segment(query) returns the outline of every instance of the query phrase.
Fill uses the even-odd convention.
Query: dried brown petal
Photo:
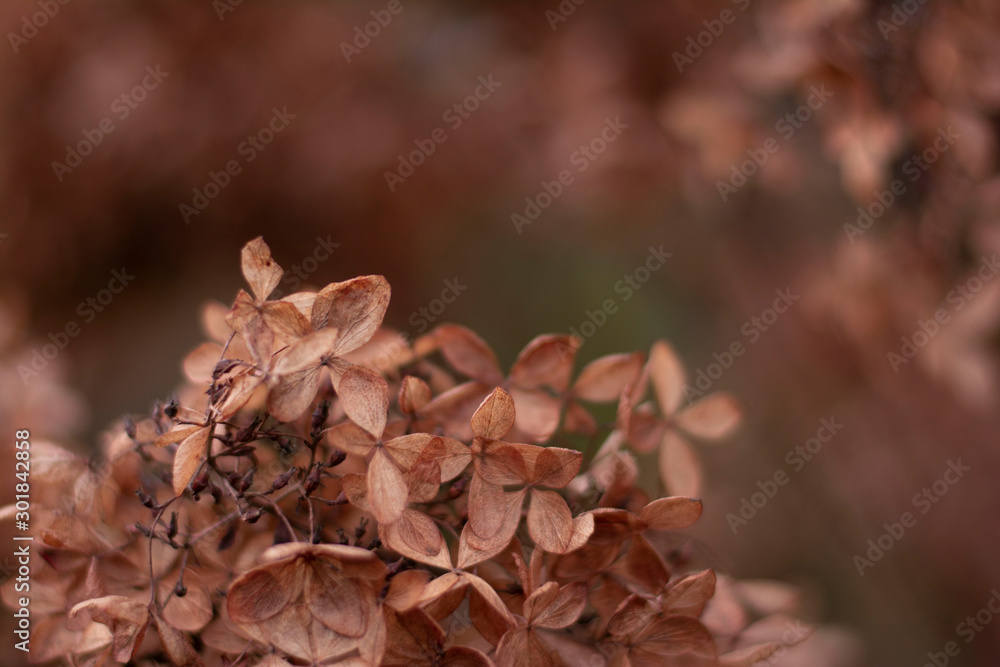
[[[706,570],[702,572],[684,577],[673,584],[667,592],[661,597],[661,604],[668,613],[699,617],[708,601],[714,595],[716,586],[716,578],[713,570]]]
[[[667,430],[664,434],[659,451],[659,464],[661,478],[668,493],[678,496],[696,497],[700,495],[702,482],[702,469],[699,459],[689,443],[682,437],[672,430]]]
[[[725,392],[717,392],[699,400],[678,413],[675,418],[677,425],[688,433],[697,437],[712,440],[724,437],[738,425],[742,418],[742,408],[733,396]]]
[[[513,427],[515,419],[515,412],[514,401],[510,395],[498,386],[484,399],[475,412],[471,421],[472,431],[478,437],[495,440],[501,438]]]
[[[253,368],[244,368],[230,379],[226,393],[217,407],[220,417],[224,420],[236,414],[253,396],[256,390],[262,385],[263,379],[255,373]]]
[[[184,426],[167,432],[160,436],[153,444],[157,447],[161,447],[180,442],[184,440],[197,431],[201,430],[202,427],[194,426]]]
[[[284,301],[270,301],[262,305],[261,311],[264,323],[280,338],[290,344],[310,334],[313,330],[309,322],[299,309],[291,303]]]
[[[702,623],[692,618],[685,616],[668,616],[659,618],[637,632],[633,638],[633,643],[639,645],[639,652],[656,656],[675,656],[687,653],[695,653],[711,658],[715,657],[714,639]]]
[[[536,632],[529,628],[509,632],[503,636],[497,647],[497,661],[499,665],[522,665],[534,667],[556,667],[557,663],[539,638]]]
[[[456,325],[446,324],[435,329],[431,335],[444,356],[454,369],[470,378],[491,386],[498,386],[503,380],[503,376],[494,353],[484,341],[467,328]]]
[[[582,453],[574,450],[555,447],[547,447],[540,451],[532,469],[529,474],[530,482],[537,485],[552,488],[561,488],[567,485],[578,472],[582,463]]]
[[[568,549],[573,533],[573,518],[571,512],[564,499],[555,492],[535,489],[532,493],[527,519],[528,530],[537,546],[551,553],[563,553]]]
[[[364,367],[355,365],[350,367],[341,378],[338,390],[342,407],[350,419],[377,438],[381,437],[386,425],[389,397],[387,383],[380,375]]]
[[[567,627],[575,623],[586,606],[587,601],[588,585],[577,581],[558,588],[556,594],[551,596],[544,605],[535,605],[528,617],[531,624],[537,627],[552,629],[559,629]]]
[[[171,596],[162,611],[163,619],[176,628],[182,631],[197,632],[203,628],[212,620],[214,613],[210,591],[195,572],[186,571],[184,577],[184,584],[187,590],[183,597]],[[164,580],[160,586],[160,595],[165,600],[173,589],[174,585],[173,581]]]
[[[493,667],[493,662],[482,652],[474,648],[463,646],[452,646],[444,652],[441,663],[441,667]]]
[[[432,437],[420,453],[415,464],[424,461],[433,461],[438,465],[440,472],[440,481],[445,482],[453,479],[464,472],[471,460],[472,455],[470,449],[459,441],[443,437]],[[387,448],[400,439],[395,439],[386,444]]]
[[[411,559],[439,568],[450,569],[451,559],[445,541],[433,520],[425,514],[409,509],[405,509],[398,520],[390,524],[380,525],[379,533],[386,546]]]
[[[129,662],[134,656],[141,644],[150,620],[149,610],[146,604],[123,596],[112,595],[81,602],[74,606],[68,615],[71,619],[82,616],[107,626],[112,635],[112,654],[114,659],[122,663]]]
[[[339,572],[331,568],[321,565],[307,568],[303,592],[305,604],[313,617],[328,628],[342,635],[355,638],[363,635],[368,625],[369,617],[369,607],[364,603],[365,595],[361,587],[354,581],[345,577]]]
[[[341,333],[334,354],[342,355],[352,351],[370,340],[382,322],[390,300],[391,292],[389,284],[383,276],[371,275],[329,285],[318,293],[313,304],[311,315],[313,329],[317,330],[328,327],[339,329]]]
[[[328,431],[326,436],[331,447],[341,451],[363,457],[367,455],[371,449],[378,442],[377,438],[353,422],[344,421]],[[394,457],[397,451],[393,450]]]
[[[272,618],[288,607],[297,596],[302,585],[302,572],[292,562],[276,567],[263,567],[252,570],[240,576],[231,584],[227,597],[227,607],[230,618],[239,625],[250,625]]]
[[[209,442],[212,434],[213,426],[200,427],[184,439],[179,445],[176,452],[173,465],[173,489],[176,495],[182,495],[188,484],[207,455]]]
[[[643,508],[639,516],[640,520],[645,523],[648,528],[654,530],[676,530],[689,527],[695,523],[702,514],[702,502],[691,498],[679,497],[668,497],[652,501]]]
[[[156,629],[165,652],[173,664],[182,667],[203,667],[205,663],[199,656],[191,642],[184,633],[161,618],[155,618]]]
[[[618,637],[624,637],[637,631],[648,624],[656,613],[644,598],[633,593],[623,600],[615,610],[611,617],[607,628],[609,633]]]
[[[432,576],[426,571],[413,569],[404,571],[397,574],[391,579],[388,591],[384,599],[384,604],[398,612],[405,612],[421,603],[426,588]]]
[[[513,387],[510,394],[514,400],[516,408],[516,417],[511,439],[523,439],[532,442],[544,442],[550,439],[557,429],[559,424],[562,407],[562,401],[540,389],[529,390]]]
[[[531,458],[537,458],[539,452],[543,448],[526,445],[518,446],[500,441],[490,441],[477,438],[473,441],[472,450],[477,475],[486,481],[497,485],[518,484],[525,484],[529,482],[529,468],[524,455],[528,454]]]
[[[488,540],[500,531],[509,532],[502,527],[512,522],[517,523],[520,517],[520,505],[516,517],[512,518],[508,515],[512,514],[508,507],[511,503],[509,496],[516,495],[523,500],[524,494],[523,490],[513,494],[504,493],[502,486],[490,482],[477,475],[470,482],[469,499],[469,521],[467,525],[480,540]]]
[[[416,609],[406,613],[398,613],[389,607],[385,612],[388,640],[382,667],[408,667],[419,664],[435,664],[444,646],[446,639],[445,633],[435,621],[422,610]]]
[[[662,340],[656,342],[651,349],[649,363],[649,371],[661,412],[665,416],[671,416],[680,405],[684,395],[685,379],[684,369],[676,353],[670,344]]]
[[[542,387],[549,387],[559,392],[564,392],[568,387],[576,350],[581,342],[570,335],[541,335],[532,340],[521,352],[511,369],[510,376],[512,384],[527,389]]]
[[[369,498],[367,474],[357,473],[348,473],[342,479],[342,487],[344,492],[350,503],[362,511],[374,514]]]
[[[438,493],[441,482],[441,474],[439,465],[433,460],[422,460],[414,465],[403,475],[408,489],[408,502],[415,503],[425,503],[431,501]]]
[[[260,236],[243,246],[241,255],[242,272],[258,301],[263,302],[277,286],[283,275],[282,269],[272,258],[270,249]]]
[[[573,395],[582,400],[593,402],[609,402],[618,399],[624,387],[634,381],[641,371],[644,357],[641,353],[607,355],[595,360],[583,368],[573,387]]]
[[[307,410],[315,398],[323,379],[321,367],[316,366],[285,374],[280,379],[269,391],[267,401],[267,408],[270,414],[280,421],[286,422],[295,420]]]
[[[514,617],[504,604],[501,598],[490,584],[476,575],[466,573],[461,576],[470,583],[470,613],[474,625],[483,637],[492,643],[496,641],[505,633],[516,627],[517,624]]]
[[[393,522],[400,518],[406,505],[408,494],[408,490],[402,474],[381,448],[376,450],[369,466],[368,475],[369,501],[376,519],[380,524]]]
[[[432,389],[421,379],[411,375],[404,377],[401,386],[399,396],[400,409],[407,414],[413,415],[420,411],[432,399]]]

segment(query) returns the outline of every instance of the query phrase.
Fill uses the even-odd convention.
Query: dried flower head
[[[781,649],[782,643],[742,641],[744,630],[762,615],[736,601],[738,583],[692,567],[689,551],[664,552],[658,536],[690,528],[702,513],[697,455],[684,438],[720,439],[739,422],[740,410],[733,398],[719,393],[682,408],[683,370],[667,343],[654,344],[648,363],[642,353],[612,355],[590,362],[572,382],[577,340],[550,334],[529,342],[507,375],[486,343],[467,328],[444,324],[400,353],[398,336],[381,327],[391,293],[384,277],[366,276],[271,300],[283,271],[259,237],[243,248],[242,269],[251,292],[240,291],[231,308],[210,306],[204,315],[211,342],[199,346],[183,364],[190,382],[145,418],[131,416],[106,436],[102,464],[96,466],[55,445],[38,445],[33,473],[51,492],[39,498],[43,557],[32,574],[39,593],[36,661],[94,665],[133,661],[145,665],[553,666],[596,657],[614,665],[749,665]],[[658,448],[664,485],[674,496],[657,498],[637,485],[637,456]],[[602,425],[589,406],[618,403],[617,421]],[[604,443],[589,461],[579,449],[603,436]],[[651,379],[659,411],[640,401]],[[15,594],[11,580],[2,587],[8,605]]]

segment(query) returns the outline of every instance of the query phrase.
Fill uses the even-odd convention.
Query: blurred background
[[[745,578],[777,578],[802,586],[805,615],[834,629],[847,665],[922,666],[935,654],[952,664],[993,666],[1000,651],[1000,625],[985,608],[1000,583],[997,378],[1000,308],[997,143],[1000,115],[1000,5],[990,0],[758,0],[597,2],[258,2],[231,0],[96,3],[16,0],[0,6],[0,229],[0,428],[8,440],[19,427],[86,452],[101,431],[126,412],[142,413],[181,382],[184,355],[203,339],[199,309],[210,300],[230,303],[240,287],[239,248],[261,233],[288,274],[279,288],[286,293],[364,274],[384,274],[394,290],[386,323],[413,338],[444,320],[470,325],[493,345],[506,365],[536,333],[573,331],[585,337],[580,361],[669,339],[681,353],[694,388],[733,391],[746,406],[747,420],[736,438],[700,448],[707,468],[706,513],[695,532],[712,567]],[[745,503],[781,471],[789,478],[753,515]],[[916,519],[899,539],[888,533],[907,511]],[[947,642],[957,642],[958,657],[943,656]]]

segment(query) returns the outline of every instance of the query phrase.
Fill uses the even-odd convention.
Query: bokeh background
[[[206,301],[230,302],[241,284],[237,256],[243,243],[261,233],[289,274],[284,291],[379,272],[394,288],[387,323],[412,337],[440,321],[461,322],[483,334],[507,364],[536,333],[576,330],[610,298],[618,310],[584,339],[581,360],[670,339],[687,363],[690,376],[712,372],[711,387],[733,391],[746,406],[746,424],[731,442],[701,448],[707,467],[706,513],[696,530],[703,559],[737,577],[782,579],[800,586],[805,616],[826,626],[844,665],[917,666],[955,640],[962,651],[949,664],[993,666],[1000,655],[1000,622],[985,623],[967,644],[957,625],[984,608],[1000,583],[997,376],[1000,288],[989,261],[1000,248],[996,146],[1000,118],[1000,5],[990,0],[758,0],[597,2],[259,2],[227,0],[98,3],[15,1],[0,8],[0,291],[0,429],[8,441],[18,427],[88,452],[103,429],[126,412],[142,413],[181,382],[183,356],[202,339],[199,310]],[[909,510],[917,521],[862,577],[854,560]],[[791,480],[735,533],[728,517],[780,469]],[[959,460],[971,469],[923,514],[913,499]],[[816,435],[824,418],[844,426],[799,470],[785,455]],[[659,247],[672,255],[628,300],[618,284]],[[525,210],[564,169],[574,178],[528,225],[518,221]],[[438,130],[445,140],[401,181],[385,176]],[[905,364],[889,360],[942,308],[948,317]],[[80,329],[36,375],[22,372],[43,348],[73,323]],[[799,299],[764,330],[753,321],[774,303],[776,290],[789,290]],[[99,302],[116,270],[135,277],[108,303]],[[738,340],[747,350],[719,374],[710,366]],[[205,186],[232,161],[241,169],[218,192]],[[434,302],[455,282],[465,288],[442,311]],[[100,138],[70,171],[67,152]],[[282,131],[267,135],[276,110],[286,115]],[[605,145],[597,141],[609,121],[620,128]],[[193,216],[196,191],[215,195]],[[872,215],[861,229],[859,207]]]

